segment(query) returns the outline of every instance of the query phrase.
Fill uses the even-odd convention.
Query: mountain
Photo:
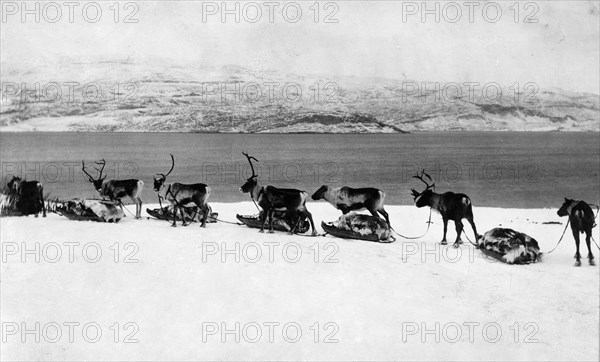
[[[244,133],[271,132],[290,133],[303,132],[326,133],[398,133],[427,131],[600,131],[600,97],[594,94],[569,92],[559,89],[539,89],[534,83],[509,86],[422,82],[392,79],[285,74],[265,70],[256,65],[245,67],[230,65],[215,67],[198,64],[175,65],[155,60],[142,63],[127,59],[84,62],[65,60],[59,65],[51,66],[33,63],[16,65],[2,64],[2,99],[0,113],[0,131],[34,130],[43,131],[119,131]]]

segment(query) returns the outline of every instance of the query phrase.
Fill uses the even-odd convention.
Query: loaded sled
[[[297,221],[298,225],[295,232],[301,234],[305,233],[310,229],[310,224],[307,217],[303,217],[299,222],[297,217],[295,218],[287,214],[286,211],[282,211],[276,210],[273,214],[273,229],[279,231],[286,232],[290,232]],[[258,215],[243,215],[237,214],[236,217],[242,223],[251,228],[261,228],[261,219],[263,211]],[[270,229],[270,221],[267,216],[264,226],[265,229]]]
[[[173,211],[174,209],[172,205],[171,205],[160,208],[152,209],[147,208],[146,210],[147,214],[155,218],[160,220],[173,221],[174,215]],[[203,214],[196,205],[191,207],[183,207],[184,216],[187,222],[201,222],[202,220]],[[210,212],[206,222],[209,223],[217,223],[218,213]],[[183,221],[181,218],[180,211],[178,210],[175,216],[176,221]]]
[[[352,213],[341,216],[337,221],[326,223],[322,221],[321,226],[326,234],[330,234],[336,237],[347,239],[354,239],[361,240],[384,243],[390,243],[395,241],[395,238],[391,235],[391,231],[387,223],[382,219],[369,215]]]
[[[82,221],[109,222],[117,222],[125,216],[119,205],[114,201],[91,199],[76,199],[66,202],[62,202],[56,206],[55,212],[60,215],[66,217],[71,220]]]
[[[495,228],[485,233],[478,241],[478,247],[485,255],[505,263],[512,264],[528,264],[541,261],[542,256],[537,241],[527,235],[508,228]]]

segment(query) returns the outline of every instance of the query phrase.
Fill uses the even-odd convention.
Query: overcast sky
[[[172,1],[132,2],[136,5],[125,8],[123,1],[115,24],[115,10],[109,8],[114,2],[99,2],[103,13],[97,23],[87,22],[82,15],[82,4],[74,9],[73,24],[69,20],[69,9],[61,5],[62,17],[55,23],[47,22],[56,18],[56,9],[40,2],[40,23],[31,14],[22,22],[21,2],[2,2],[1,59],[4,64],[3,72],[10,69],[10,64],[54,62],[67,56],[83,60],[128,58],[142,63],[156,57],[170,59],[176,62],[191,62],[213,65],[233,64],[287,71],[298,74],[374,76],[423,81],[458,82],[497,82],[503,84],[535,82],[544,87],[559,87],[564,89],[600,93],[600,1],[554,1],[520,2],[517,15],[513,0],[498,2],[502,14],[498,16],[496,5],[483,1],[467,6],[465,1],[439,2],[439,23],[431,13],[422,21],[421,2],[383,1],[353,1],[319,2],[319,17],[315,23],[314,1],[298,2],[302,11],[299,22],[291,23],[296,13],[294,4],[287,7],[287,20],[282,14],[284,2],[274,2],[273,23],[269,18],[269,6],[256,1],[263,14],[257,22],[256,6],[240,2],[239,24],[231,14],[222,22],[222,2]],[[123,23],[125,16],[133,12],[136,23]],[[90,20],[95,17],[95,8],[91,6],[86,9]],[[327,14],[338,23],[324,23]],[[435,9],[435,3],[429,2],[428,9]],[[236,4],[229,1],[228,7],[233,10]]]

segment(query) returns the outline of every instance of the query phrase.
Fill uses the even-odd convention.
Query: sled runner
[[[173,207],[162,207],[164,208],[151,209],[147,208],[146,211],[149,215],[157,219],[162,220],[173,221]],[[201,222],[202,216],[201,212],[196,212],[196,207],[184,207],[184,213],[186,221],[197,222]],[[207,223],[217,223],[218,213],[210,212],[209,217],[208,215]],[[176,221],[182,221],[179,211],[176,216]]]
[[[328,223],[322,222],[321,226],[326,233],[340,238],[353,239],[384,243],[390,243],[395,241],[386,222],[378,218],[368,215],[349,213],[351,214],[342,215],[337,221]]]
[[[56,207],[56,211],[59,215],[64,216],[71,220],[82,221],[109,222],[117,222],[125,216],[117,203],[112,201],[89,199],[82,199],[84,200],[75,199],[61,204]]]
[[[510,264],[527,264],[541,261],[542,254],[540,251],[537,241],[527,235],[508,228],[494,228],[483,235],[478,242],[479,249],[487,256],[491,257],[499,261]]]
[[[285,212],[275,212],[274,214],[273,229],[279,231],[288,232],[292,229],[294,225],[294,221],[289,218],[284,218]],[[247,226],[251,228],[256,228],[260,229],[261,227],[260,215],[241,215],[237,214],[236,218]],[[307,218],[300,221],[296,230],[296,233],[305,233],[309,230],[310,226]],[[268,230],[269,228],[269,219],[267,218],[265,222],[265,229]]]

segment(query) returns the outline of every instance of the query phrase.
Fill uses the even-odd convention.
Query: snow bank
[[[544,256],[543,262],[524,266],[507,265],[485,257],[466,242],[460,249],[439,246],[443,226],[437,214],[429,232],[423,239],[386,244],[321,237],[291,236],[285,233],[261,234],[255,229],[223,223],[172,228],[165,220],[134,220],[130,215],[116,224],[72,221],[51,213],[47,218],[0,218],[1,248],[2,360],[447,360],[599,360],[599,266],[573,267],[575,247],[569,230],[556,252]],[[543,253],[555,246],[567,220],[557,217],[555,209],[518,209],[474,208],[475,221],[480,233],[499,226],[512,228],[536,238]],[[421,235],[425,230],[429,210],[406,206],[386,206],[393,224],[403,235]],[[233,204],[210,204],[222,219],[234,222],[236,213],[249,214],[257,212],[252,202]],[[340,214],[326,203],[308,203],[320,232],[320,221],[335,221]],[[448,241],[456,236],[450,223]],[[588,255],[584,244],[581,255]],[[599,228],[594,229],[596,241]]]

